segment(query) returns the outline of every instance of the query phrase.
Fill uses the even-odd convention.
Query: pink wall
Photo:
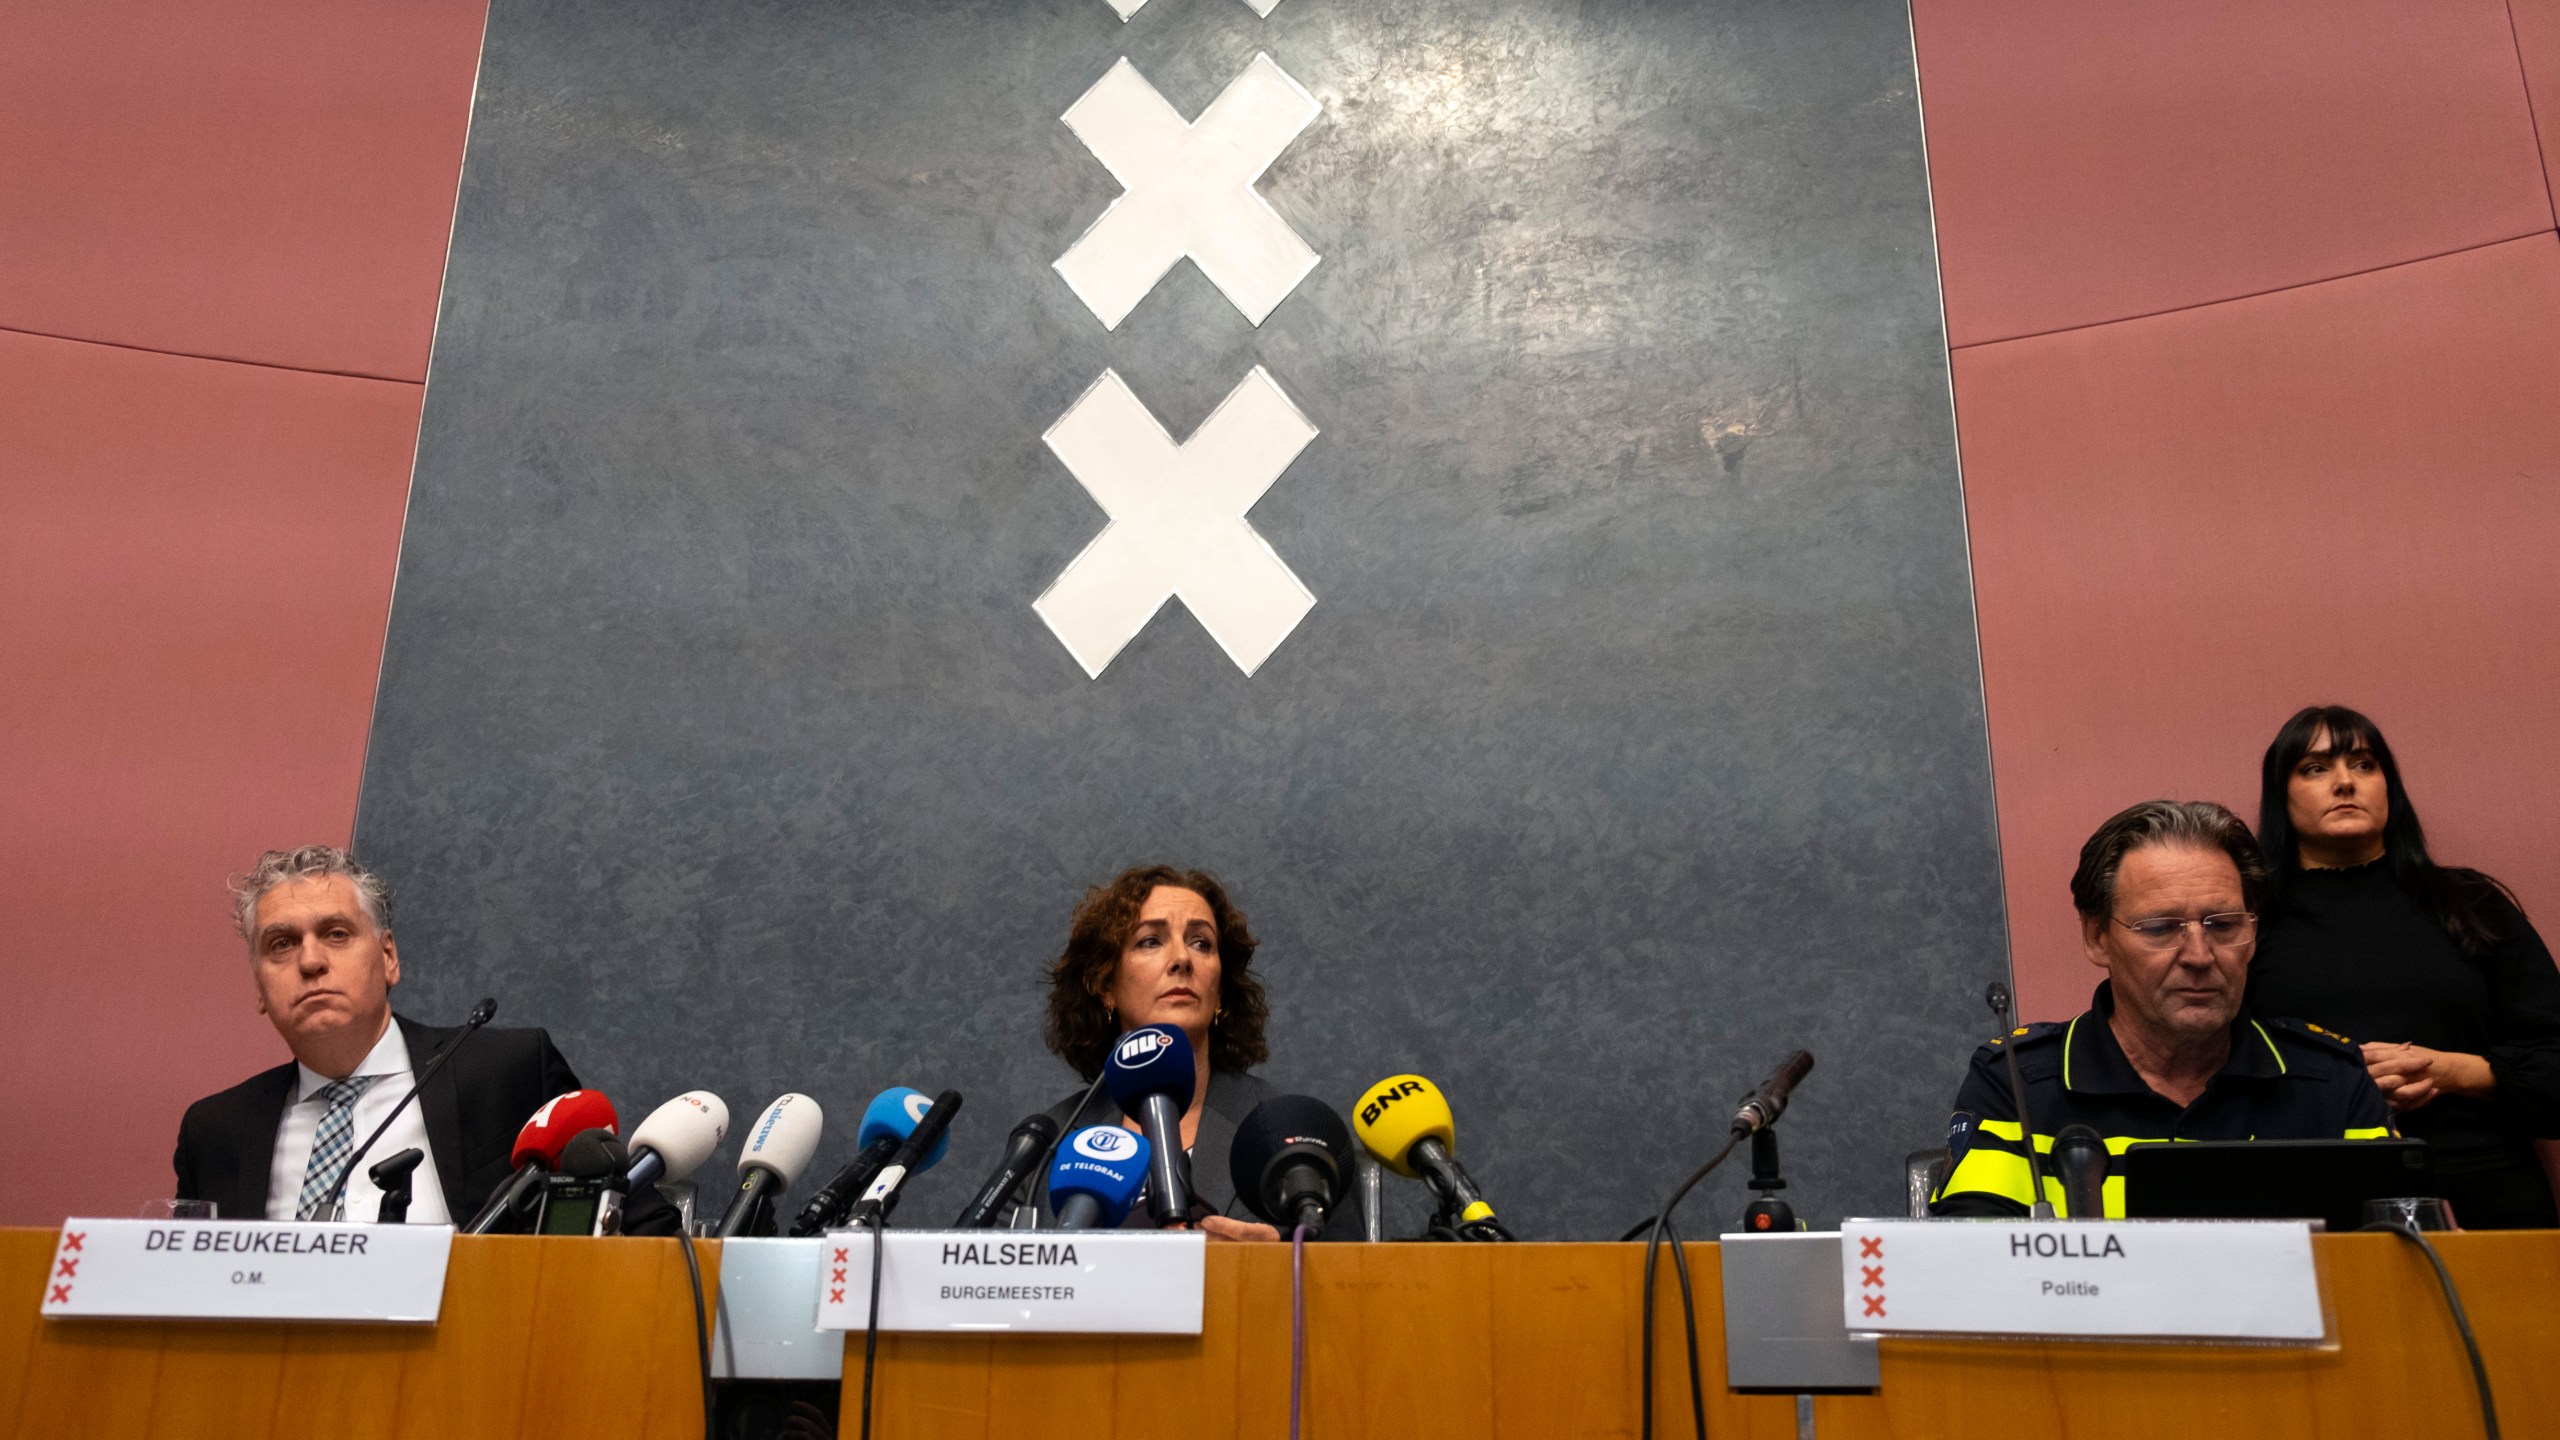
[[[0,1065],[16,1102],[0,1125],[0,1223],[49,1223],[74,1210],[117,1215],[168,1191],[175,1123],[186,1102],[286,1058],[251,1002],[242,947],[229,931],[223,881],[268,846],[345,838],[351,829],[486,0],[419,0],[355,6],[324,0],[86,0],[0,10],[0,418],[0,805],[0,970],[12,1002],[0,1012]]]
[[[2016,966],[2025,1013],[2043,1019],[2077,1011],[2097,977],[2080,957],[2066,886],[2080,840],[2109,812],[2153,795],[2220,799],[2254,818],[2256,760],[2279,723],[2301,704],[2335,701],[2366,709],[2391,735],[2441,855],[2501,874],[2545,920],[2560,900],[2560,780],[2529,758],[2560,680],[2560,502],[2560,254],[2542,145],[2560,105],[2560,2],[2484,0],[2172,0],[2056,6],[2029,0],[1916,0],[1915,22],[1941,252]]]

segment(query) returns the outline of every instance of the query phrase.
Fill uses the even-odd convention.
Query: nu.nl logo
[[[1163,1032],[1152,1027],[1131,1032],[1120,1041],[1117,1052],[1118,1062],[1124,1067],[1138,1066],[1149,1062],[1170,1046],[1170,1038]]]

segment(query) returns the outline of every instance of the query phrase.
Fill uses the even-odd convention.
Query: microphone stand
[[[357,1149],[347,1164],[345,1175],[350,1176],[372,1146],[467,1039],[494,1017],[498,1006],[494,997],[484,997],[467,1016],[464,1029],[429,1060],[410,1090]],[[329,1220],[335,1222],[344,1219],[346,1179],[342,1177],[332,1201]]]
[[[2034,1144],[2035,1134],[2029,1117],[2025,1091],[2015,1054],[2016,1029],[2010,991],[2004,983],[1995,981],[1986,989],[1985,999],[2002,1026],[2002,1046],[2006,1059],[2010,1085],[2033,1189],[2030,1206],[2030,1219],[2046,1220],[2055,1219],[2054,1207],[2046,1195],[2043,1169]]]

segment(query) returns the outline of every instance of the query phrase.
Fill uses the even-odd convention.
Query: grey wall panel
[[[1042,974],[1083,886],[1158,857],[1225,875],[1263,939],[1276,1083],[1346,1104],[1370,1079],[1419,1068],[1453,1095],[1467,1159],[1521,1231],[1543,1239],[1616,1235],[1710,1148],[1733,1099],[1795,1044],[1822,1058],[1786,1128],[1796,1204],[1815,1218],[1896,1206],[1900,1153],[1939,1134],[1988,978],[2004,973],[1994,827],[1907,23],[1895,2],[1284,0],[1267,21],[1236,0],[1155,0],[1124,26],[1102,0],[494,5],[358,837],[400,891],[410,1007],[441,1019],[495,990],[515,1023],[542,1023],[634,1115],[681,1087],[711,1085],[744,1117],[785,1087],[809,1091],[845,1122],[886,1083],[969,1092],[952,1162],[922,1185],[915,1218],[947,1219],[1011,1122],[1072,1082],[1038,1043]],[[1107,366],[1181,437],[1259,363],[1323,431],[1251,515],[1320,603],[1250,679],[1176,603],[1091,680],[1029,608],[1104,518],[1039,437]],[[1324,260],[1258,330],[1187,263],[1108,333],[1050,267],[1119,188],[1057,117],[1124,54],[1189,117],[1262,51],[1324,103],[1260,188]],[[1739,1176],[1703,1196],[1701,1226],[1738,1208]]]

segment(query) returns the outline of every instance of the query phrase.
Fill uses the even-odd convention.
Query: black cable
[[[1654,1305],[1655,1281],[1658,1252],[1669,1215],[1686,1194],[1723,1162],[1744,1136],[1738,1129],[1718,1152],[1675,1191],[1652,1222],[1645,1255],[1642,1290],[1642,1379],[1640,1440],[1653,1440]]]
[[[1670,1247],[1681,1297],[1688,1352],[1688,1376],[1696,1440],[1707,1440],[1701,1380],[1695,1303],[1684,1245],[1675,1229],[1666,1218],[1663,1228]]]
[[[2379,1221],[2360,1227],[2367,1231],[2388,1231],[2399,1235],[2417,1245],[2433,1269],[2465,1349],[2475,1383],[2487,1440],[2502,1440],[2490,1383],[2479,1346],[2454,1282],[2440,1255],[2412,1219],[2398,1222]]]
[[[691,1288],[694,1326],[696,1333],[700,1383],[704,1420],[704,1440],[713,1440],[715,1405],[711,1365],[709,1328],[705,1313],[705,1295],[701,1272],[692,1237],[680,1232],[677,1239],[685,1259]]]
[[[869,1313],[865,1342],[860,1422],[861,1440],[869,1440],[872,1424],[874,1370],[880,1319],[881,1272],[885,1247],[885,1215],[876,1215],[870,1218],[874,1242],[870,1280]]]

